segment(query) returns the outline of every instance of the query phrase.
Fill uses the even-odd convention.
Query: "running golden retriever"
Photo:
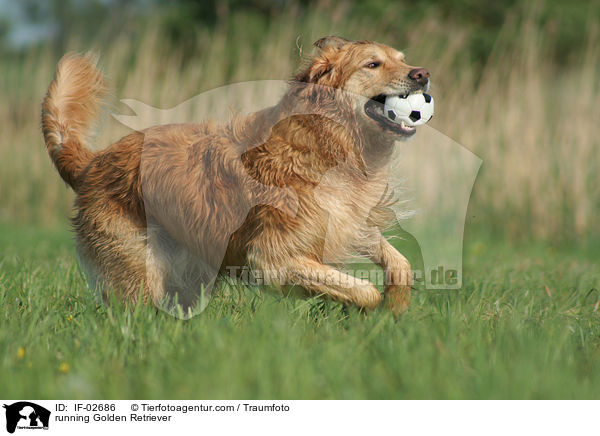
[[[107,87],[91,56],[66,55],[60,62],[43,104],[42,117],[43,133],[48,152],[59,173],[77,194],[74,224],[78,254],[92,286],[100,288],[105,296],[112,291],[126,301],[135,301],[139,295],[159,303],[170,292],[182,290],[199,296],[199,280],[208,283],[206,265],[217,265],[221,274],[233,265],[246,266],[258,271],[277,271],[276,284],[297,284],[307,291],[370,310],[380,304],[381,294],[371,282],[348,275],[331,266],[352,252],[366,256],[386,270],[385,304],[397,315],[409,306],[412,275],[409,261],[388,243],[381,233],[389,217],[366,199],[380,197],[386,186],[386,167],[396,140],[411,137],[416,128],[392,122],[383,115],[382,103],[386,95],[423,92],[429,85],[429,71],[407,65],[402,53],[382,44],[328,37],[317,40],[315,53],[290,84],[289,90],[276,106],[220,124],[210,123],[161,125],[128,135],[98,154],[86,147],[88,131],[97,115]],[[265,187],[277,188],[273,197],[263,202]],[[151,232],[160,242],[160,249],[148,243]]]

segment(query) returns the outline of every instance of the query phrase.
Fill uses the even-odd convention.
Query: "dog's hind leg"
[[[147,230],[123,215],[81,212],[72,220],[76,233],[76,244],[79,260],[89,285],[94,291],[99,291],[105,301],[109,301],[109,293],[115,292],[118,297],[125,301],[135,303],[141,292],[144,299],[160,297],[161,290],[158,286],[163,282],[159,279],[160,271],[151,263],[147,262]],[[149,286],[147,277],[152,279]]]

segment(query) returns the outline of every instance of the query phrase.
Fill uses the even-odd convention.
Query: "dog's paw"
[[[412,275],[412,270],[408,261],[404,260],[399,266],[399,267],[389,271],[386,278],[387,282],[385,288],[385,306],[393,312],[394,316],[398,316],[405,312],[409,306],[411,297]]]
[[[373,310],[380,305],[382,298],[380,291],[374,286],[370,282],[361,286],[356,286],[352,292],[353,296],[349,299],[352,304],[364,310],[369,311]]]
[[[392,311],[393,315],[397,317],[407,311],[410,304],[411,296],[411,289],[410,285],[388,285],[385,289],[385,295],[384,299],[386,308]]]

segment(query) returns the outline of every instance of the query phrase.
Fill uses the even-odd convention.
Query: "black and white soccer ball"
[[[423,93],[416,93],[417,94],[387,96],[385,101],[384,108],[384,112],[387,118],[396,123],[404,122],[407,126],[420,126],[430,121],[434,114],[434,100],[429,94]]]

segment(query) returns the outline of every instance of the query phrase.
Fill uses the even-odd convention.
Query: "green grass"
[[[87,289],[75,260],[73,245],[67,230],[48,230],[0,224],[0,391],[5,398],[279,398],[291,399],[356,398],[600,398],[600,320],[599,297],[600,276],[594,254],[543,247],[514,247],[468,240],[466,244],[465,286],[461,292],[418,292],[408,313],[398,322],[382,309],[366,316],[351,309],[347,314],[338,304],[312,300],[282,298],[241,287],[228,286],[212,300],[206,312],[186,322],[144,305],[131,310],[117,304],[108,307],[98,305]]]

